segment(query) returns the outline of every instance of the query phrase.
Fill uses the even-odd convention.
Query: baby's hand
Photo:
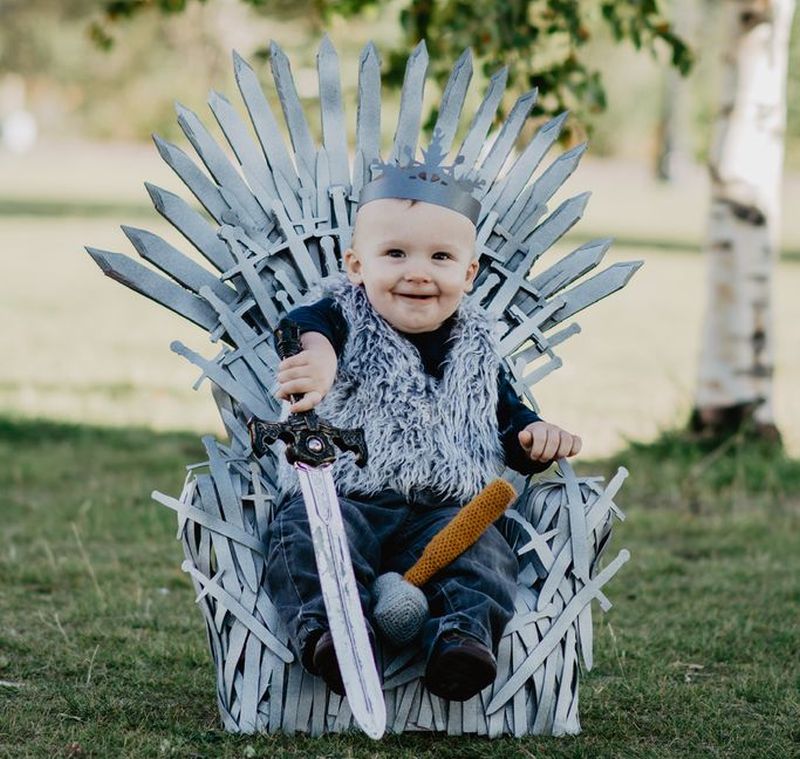
[[[303,350],[299,353],[281,361],[278,368],[277,380],[280,386],[275,396],[281,399],[288,399],[290,395],[303,395],[300,399],[291,406],[291,412],[307,411],[318,405],[330,389],[335,379],[337,368],[337,359],[335,351],[329,341],[321,333],[309,332],[300,336]]]
[[[562,429],[556,425],[542,421],[538,421],[528,425],[525,429],[519,432],[518,438],[521,445],[531,460],[542,462],[549,462],[559,458],[574,456],[581,450],[582,444],[581,438]]]

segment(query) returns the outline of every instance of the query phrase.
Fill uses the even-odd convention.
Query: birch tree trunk
[[[691,425],[694,430],[727,435],[748,421],[765,437],[779,439],[772,406],[773,336],[771,321],[772,273],[779,254],[780,198],[786,113],[786,83],[789,36],[796,0],[725,0],[722,95],[709,162],[712,192],[705,251],[708,262],[708,302],[702,338],[698,385]]]
[[[655,172],[657,180],[668,182],[679,180],[689,161],[690,147],[689,142],[688,111],[689,92],[686,80],[675,66],[669,66],[664,69],[659,116],[656,135]],[[696,0],[672,0],[672,22],[675,33],[695,48],[697,37]]]

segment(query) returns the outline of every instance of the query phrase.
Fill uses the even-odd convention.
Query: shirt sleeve
[[[498,396],[497,415],[499,435],[504,455],[504,460],[506,465],[524,475],[529,475],[541,472],[548,468],[552,462],[534,462],[527,456],[518,439],[518,433],[531,423],[542,420],[540,416],[521,401],[516,394],[504,367],[500,368],[498,375]]]
[[[290,311],[281,321],[290,320],[298,324],[301,334],[308,332],[316,332],[321,334],[329,340],[337,356],[340,356],[345,344],[347,336],[347,324],[339,308],[334,300],[328,297],[311,304],[298,307]]]

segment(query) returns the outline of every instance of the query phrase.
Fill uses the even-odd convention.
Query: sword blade
[[[335,650],[347,698],[355,721],[368,736],[376,740],[384,734],[386,725],[386,709],[381,685],[372,652],[353,569],[340,507],[329,464],[316,468],[297,462],[294,466],[297,471],[307,512],[322,593]]]

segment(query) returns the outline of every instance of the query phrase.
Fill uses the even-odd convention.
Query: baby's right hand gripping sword
[[[375,664],[350,556],[348,544],[331,470],[337,449],[354,452],[358,466],[366,465],[367,455],[363,429],[341,430],[326,423],[312,410],[291,414],[285,422],[267,422],[253,418],[248,423],[254,452],[259,457],[265,454],[269,445],[279,439],[286,443],[286,456],[297,472],[308,517],[321,589],[335,651],[348,701],[355,721],[371,738],[378,739],[385,733],[386,711],[382,688]],[[283,360],[302,351],[298,326],[286,321],[276,331],[277,352]]]

